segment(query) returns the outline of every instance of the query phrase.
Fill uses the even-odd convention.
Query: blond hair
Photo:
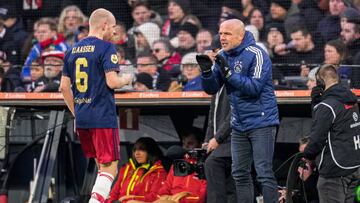
[[[62,11],[59,18],[58,32],[66,35],[67,33],[67,31],[65,25],[65,20],[66,14],[70,11],[76,11],[74,12],[78,13],[80,21],[81,24],[87,21],[88,19],[81,10],[80,8],[75,5],[72,5],[65,7]]]

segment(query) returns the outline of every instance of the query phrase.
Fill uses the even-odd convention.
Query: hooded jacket
[[[131,199],[141,201],[150,202],[155,201],[157,197],[157,192],[166,178],[166,172],[162,165],[161,161],[157,161],[151,166],[148,164],[144,164],[140,166],[136,167],[131,158],[129,163],[122,167],[119,173],[118,178],[111,191],[109,197],[105,202],[110,203],[117,200],[122,197],[126,195],[136,195]],[[127,202],[126,200],[121,202]]]
[[[326,42],[332,40],[339,38],[341,30],[340,21],[340,16],[336,16],[330,15],[325,17],[319,22],[317,32],[321,34],[322,40]]]
[[[153,42],[159,39],[160,37],[160,29],[157,24],[151,22],[147,22],[139,26],[134,30],[143,34],[143,35],[146,39],[150,47],[152,47]]]
[[[158,192],[158,197],[165,195],[174,195],[180,192],[188,191],[190,194],[180,199],[179,203],[205,203],[206,197],[206,180],[203,180],[196,177],[194,173],[184,176],[175,176],[174,174],[174,170],[173,166],[172,166],[167,176],[166,181],[164,181],[161,187]]]
[[[13,49],[7,50],[3,50],[7,52],[9,61],[13,64],[15,65],[19,65],[20,63],[20,56],[21,50],[26,39],[28,35],[28,33],[26,32],[21,19],[17,18],[16,23],[12,26],[8,28],[6,28],[7,35],[8,35],[7,39],[3,39],[6,40],[11,40],[11,42],[7,42],[7,43],[11,43]]]
[[[193,79],[188,81],[185,85],[183,89],[183,91],[203,91],[202,85],[201,82],[201,77],[200,75],[198,76]]]
[[[355,171],[360,167],[360,137],[359,132],[360,128],[359,113],[359,109],[356,96],[352,93],[350,89],[339,84],[337,84],[332,86],[325,91],[321,102],[314,107],[314,117],[310,137],[310,141],[304,151],[304,156],[309,159],[315,159],[318,167],[320,176],[325,177],[337,177],[349,175]]]
[[[229,51],[221,51],[220,53],[225,59],[227,61],[232,73],[227,79],[222,74],[220,68],[216,63],[213,65],[211,74],[208,76],[202,75],[202,81],[204,90],[209,94],[214,94],[219,91],[222,85],[225,84],[227,90],[232,111],[231,120],[231,124],[232,128],[240,132],[245,132],[251,130],[271,126],[279,125],[278,111],[272,79],[272,65],[270,59],[263,49],[256,45],[255,41],[251,33],[246,30],[244,38],[239,46]]]

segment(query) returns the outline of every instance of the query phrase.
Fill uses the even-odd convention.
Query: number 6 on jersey
[[[76,87],[78,91],[83,93],[87,91],[88,87],[88,74],[84,71],[82,71],[80,70],[81,66],[85,68],[89,67],[88,66],[88,62],[86,58],[82,57],[77,59],[76,60]]]

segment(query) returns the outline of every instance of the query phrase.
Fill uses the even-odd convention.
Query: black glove
[[[210,75],[211,73],[211,68],[213,64],[213,62],[211,60],[208,55],[196,55],[196,58],[197,62],[199,65],[203,75]]]
[[[316,86],[312,88],[311,95],[311,104],[314,105],[315,105],[321,102],[322,100],[323,91],[324,91],[322,87],[320,86]]]
[[[221,71],[226,78],[230,77],[232,73],[228,64],[224,57],[220,55],[217,55],[215,58],[215,63],[219,66]]]

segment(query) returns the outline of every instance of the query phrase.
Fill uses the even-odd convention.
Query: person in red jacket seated
[[[162,185],[158,192],[158,200],[153,203],[205,203],[206,199],[206,180],[202,179],[199,179],[195,173],[185,176],[174,176],[174,167],[172,166],[167,176],[166,180]],[[202,131],[194,128],[186,132],[182,136],[182,140],[183,144],[182,147],[178,146],[173,146],[168,149],[167,153],[167,157],[174,159],[180,159],[182,158],[188,162],[192,162],[191,158],[186,152],[190,150],[194,150],[196,148],[201,148],[202,140]]]
[[[158,192],[158,200],[153,203],[173,203],[177,202],[182,203],[205,203],[206,197],[206,181],[198,178],[195,173],[185,176],[174,176],[174,170],[172,166],[166,180]]]
[[[162,185],[166,178],[166,172],[160,160],[162,153],[154,139],[148,137],[144,137],[138,139],[135,143],[132,156],[127,164],[121,168],[118,178],[111,191],[109,198],[104,202],[109,203],[117,201],[124,203],[136,200],[141,201],[151,202],[157,199],[157,194],[158,190]]]
[[[174,176],[174,167],[172,166],[166,179],[157,193],[157,200],[152,203],[205,203],[206,197],[206,180],[199,179],[195,173],[185,176]],[[174,146],[169,148],[167,156],[171,158],[177,159],[181,159],[186,150],[179,146]],[[127,203],[148,203],[150,202],[144,201],[132,200]],[[187,155],[183,158],[189,160]],[[172,151],[169,153],[170,149]]]

